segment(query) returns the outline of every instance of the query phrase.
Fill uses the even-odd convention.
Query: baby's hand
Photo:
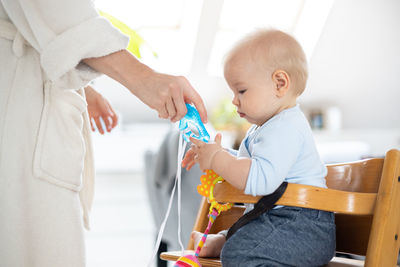
[[[193,149],[193,145],[192,144],[192,148],[189,149],[186,153],[182,161],[182,167],[189,171],[196,163],[195,158],[194,158],[196,154],[195,154]]]
[[[207,237],[206,241],[201,250],[199,254],[200,257],[219,257],[223,246],[226,240],[225,236],[221,234],[209,234]],[[198,244],[201,239],[203,235],[204,234],[197,231],[193,231],[191,234],[191,238],[194,240],[195,248],[197,248]]]
[[[222,138],[220,133],[218,133],[215,138],[214,142],[212,142],[206,143],[191,137],[190,136],[190,140],[193,144],[191,148],[192,149],[194,154],[195,154],[193,158],[195,162],[199,163],[200,167],[201,170],[204,171],[208,169],[212,169],[212,165],[214,158],[214,157],[218,152],[223,151],[223,149],[221,145],[221,140]]]

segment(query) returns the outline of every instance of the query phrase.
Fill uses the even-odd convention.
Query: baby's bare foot
[[[200,257],[219,257],[223,246],[226,240],[225,236],[221,234],[209,234],[207,237],[206,241],[201,250],[199,254]],[[191,236],[194,241],[195,247],[196,250],[197,248],[198,244],[202,237],[203,237],[203,233],[197,232],[198,231],[193,231],[191,235]]]

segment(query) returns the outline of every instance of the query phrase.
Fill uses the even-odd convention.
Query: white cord
[[[158,251],[165,228],[170,212],[176,188],[178,184],[178,240],[183,254],[184,248],[181,239],[181,168],[181,163],[187,142],[182,139],[182,133],[180,133],[179,138],[178,147],[177,170],[174,184],[169,201],[167,210],[163,221],[160,226],[160,228],[152,255],[148,264],[148,267],[151,267],[155,257]]]
[[[180,134],[179,141],[178,149],[177,170],[178,190],[178,198],[177,202],[178,214],[178,241],[181,248],[182,254],[184,253],[184,247],[182,243],[181,234],[181,169],[182,171],[181,163],[185,149],[187,143],[183,140],[182,135],[183,134]]]

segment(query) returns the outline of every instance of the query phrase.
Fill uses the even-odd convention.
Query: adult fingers
[[[185,104],[182,88],[177,84],[172,84],[171,87],[171,92],[172,100],[173,100],[176,111],[176,112],[175,116],[170,119],[172,120],[170,121],[175,122],[179,120],[184,116],[186,115],[187,111]]]
[[[168,112],[164,102],[164,106],[160,107],[162,108],[157,109],[159,117],[164,119],[168,118]]]
[[[194,94],[191,100],[192,102],[195,106],[198,111],[200,116],[203,123],[207,123],[207,112],[203,101],[199,94],[196,92],[194,92]]]
[[[180,79],[184,94],[184,100],[189,103],[193,103],[198,111],[203,123],[207,123],[207,114],[206,109],[204,103],[202,99],[198,93],[191,85],[188,80],[184,77],[180,77],[182,78]]]
[[[109,112],[112,120],[112,124],[111,127],[114,128],[117,126],[118,122],[119,119],[117,114],[114,110],[110,104],[108,104]]]
[[[118,123],[118,115],[115,113],[110,117],[112,121],[111,128],[112,129],[116,127]]]
[[[105,125],[107,132],[110,132],[111,130],[111,123],[109,119],[109,116],[105,115],[102,115],[101,117]]]
[[[168,113],[168,119],[169,117],[172,121],[172,117],[173,118],[176,116],[177,112],[175,108],[175,105],[172,98],[168,98],[165,105],[166,107],[166,109]]]
[[[96,126],[98,130],[101,134],[104,134],[104,131],[102,125],[100,121],[100,118],[99,117],[95,117],[94,119]]]
[[[90,125],[93,132],[95,131],[94,124],[93,126],[92,118],[90,118]]]

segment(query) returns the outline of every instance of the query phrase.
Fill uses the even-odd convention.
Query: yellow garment
[[[127,49],[129,51],[136,56],[136,57],[141,58],[140,50],[139,50],[141,46],[145,43],[144,39],[135,31],[132,29],[127,25],[121,21],[114,17],[109,14],[99,10],[99,14],[104,17],[108,19],[111,23],[111,24],[117,28],[123,33],[129,36],[130,40]],[[157,54],[153,52],[154,56]]]

